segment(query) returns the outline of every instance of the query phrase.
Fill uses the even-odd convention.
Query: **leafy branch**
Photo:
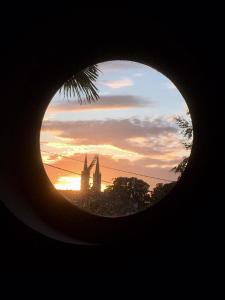
[[[186,150],[191,150],[193,142],[193,129],[189,111],[188,113],[187,111],[187,115],[186,119],[184,116],[179,116],[175,117],[175,121],[178,126],[180,130],[181,135],[183,136],[183,140],[182,143],[184,146]],[[171,169],[173,172],[182,174],[184,171],[188,163],[189,157],[184,157],[183,159],[178,165]]]
[[[60,89],[59,93],[64,95],[65,98],[69,98],[77,96],[79,104],[85,103],[89,103],[97,101],[99,98],[98,92],[98,88],[96,87],[95,83],[98,77],[100,71],[97,66],[98,65],[93,65],[81,71],[67,80]]]

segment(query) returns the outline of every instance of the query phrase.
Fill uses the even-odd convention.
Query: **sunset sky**
[[[44,117],[40,138],[42,150],[52,153],[42,152],[43,162],[79,173],[83,167],[84,154],[88,153],[88,162],[90,163],[95,154],[99,154],[102,179],[106,181],[112,182],[114,178],[121,176],[130,177],[134,175],[113,170],[103,167],[110,167],[175,181],[178,176],[169,170],[181,161],[184,156],[188,154],[181,143],[181,138],[174,120],[175,115],[186,115],[187,107],[185,101],[180,93],[171,81],[159,72],[145,65],[127,61],[111,61],[98,64],[98,67],[101,71],[96,83],[100,97],[99,101],[91,104],[79,104],[76,98],[66,99],[57,92],[49,105]],[[44,167],[51,181],[57,189],[73,189],[78,190],[80,186],[80,176],[71,174],[46,166]],[[163,181],[138,176],[134,177],[142,179],[150,184],[150,191],[158,183]],[[102,190],[108,183],[102,181]],[[60,154],[74,160],[55,155]]]

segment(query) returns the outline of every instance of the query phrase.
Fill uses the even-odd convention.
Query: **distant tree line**
[[[168,194],[175,184],[175,182],[165,184],[157,184],[151,193],[150,190],[150,185],[144,181],[140,179],[133,177],[119,177],[114,180],[112,185],[108,186],[103,192],[90,191],[84,194],[80,193],[76,195],[76,203],[79,207],[97,215],[110,216],[122,216],[136,213],[141,211],[153,205],[159,201]]]

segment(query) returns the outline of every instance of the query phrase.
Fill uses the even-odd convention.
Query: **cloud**
[[[112,157],[114,160],[127,159],[130,161],[132,161],[140,159],[144,156],[140,154],[126,149],[122,149],[113,145],[105,144],[91,145],[93,144],[78,144],[80,145],[73,144],[69,144],[55,143],[49,142],[46,146],[51,147],[56,150],[58,154],[59,153],[64,156],[71,156],[75,154],[79,154],[85,153],[94,154],[99,153],[102,155]],[[44,157],[46,163],[46,157]],[[52,162],[54,161],[52,158]],[[47,159],[49,160],[48,156]]]
[[[120,89],[126,87],[133,86],[134,84],[133,80],[132,80],[128,78],[124,78],[124,79],[117,80],[113,80],[101,81],[101,85],[102,84],[113,89]]]
[[[55,163],[62,160],[62,157],[61,157],[56,154],[47,153],[43,151],[42,152],[42,159],[44,163],[50,164]]]
[[[119,134],[120,138],[127,139],[133,137],[140,137],[159,136],[163,134],[173,133],[177,133],[177,128],[167,121],[161,118],[156,118],[152,120],[148,119],[142,120],[135,118],[131,119],[109,119],[103,120],[81,121],[63,121],[51,120],[43,121],[42,130],[55,131],[63,132],[62,138],[93,138],[100,139],[105,141],[115,139]]]
[[[171,169],[176,165],[172,164],[150,164],[145,166],[147,167],[145,168],[152,168],[150,169],[160,168],[164,169],[167,168]]]
[[[113,96],[103,95],[105,96],[100,96],[99,100],[90,104],[79,104],[76,100],[72,100],[68,102],[64,100],[52,102],[49,106],[47,112],[47,113],[62,112],[71,111],[69,112],[78,111],[83,111],[106,110],[110,110],[127,109],[137,107],[144,107],[152,105],[154,105],[154,102],[143,97],[140,97],[128,95],[117,95]]]
[[[117,120],[110,119],[102,121],[98,120],[88,121],[63,121],[49,120],[43,122],[41,137],[45,134],[57,134],[57,138],[44,144],[42,149],[53,153],[57,153],[76,160],[72,160],[52,155],[43,155],[43,160],[47,160],[51,163],[62,168],[76,172],[80,174],[83,167],[84,153],[88,153],[88,162],[89,164],[97,152],[100,156],[100,163],[103,180],[111,181],[118,176],[132,176],[132,174],[120,172],[121,171],[104,168],[104,166],[108,166],[112,168],[120,169],[170,180],[175,180],[178,176],[169,170],[179,163],[184,155],[187,155],[181,143],[177,134],[177,129],[172,122],[165,118],[146,119],[142,120],[133,118]],[[58,177],[67,175],[64,171],[54,169],[46,166],[46,170],[53,182],[57,182]],[[161,180],[145,177],[135,176],[149,183],[152,189]]]
[[[124,151],[120,157],[126,157],[130,159],[131,155],[135,159],[139,159],[143,156],[151,157],[160,160],[169,161],[185,155],[183,148],[177,135],[177,128],[173,126],[170,122],[159,118],[151,120],[125,119],[116,120],[110,119],[102,121],[98,120],[88,121],[54,121],[48,120],[43,122],[42,127],[42,132],[58,132],[58,137],[73,139],[73,142],[64,143],[59,141],[56,145],[64,145],[63,147],[74,145],[79,145],[81,148],[80,153],[89,151],[103,153],[103,148],[109,153],[114,150],[111,148],[107,150],[107,147],[114,147],[115,153],[119,149]],[[86,148],[89,144],[89,149]]]

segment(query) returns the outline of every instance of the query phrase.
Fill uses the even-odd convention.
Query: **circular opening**
[[[71,203],[92,214],[109,217],[118,217],[136,213],[151,207],[166,196],[173,188],[186,168],[192,145],[193,132],[191,118],[185,101],[176,87],[168,78],[149,66],[131,61],[115,61],[104,62],[88,67],[67,80],[52,99],[45,113],[41,130],[40,140],[42,160],[48,177],[57,190]]]

